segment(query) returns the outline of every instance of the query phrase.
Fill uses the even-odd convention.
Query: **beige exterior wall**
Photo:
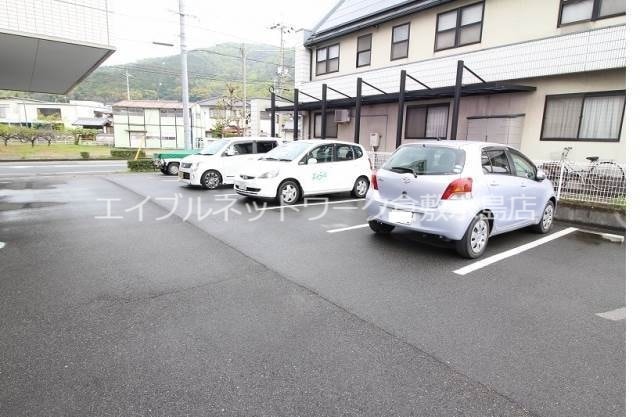
[[[343,75],[447,56],[460,54],[500,46],[616,25],[624,24],[626,20],[625,16],[601,19],[593,22],[579,23],[558,27],[559,0],[486,0],[485,5],[481,43],[435,52],[434,49],[437,14],[469,4],[477,3],[477,0],[465,0],[427,10],[413,15],[398,19],[323,43],[317,47],[340,43],[340,59],[339,72],[319,76],[315,76],[315,48],[313,53],[312,66],[313,80],[321,80]],[[392,26],[410,22],[409,58],[390,61]],[[371,66],[356,68],[357,36],[372,33],[372,49]]]
[[[496,116],[524,114],[522,136],[519,148],[533,159],[539,160],[558,159],[564,147],[569,146],[573,147],[569,158],[576,161],[583,161],[586,156],[597,155],[604,159],[611,159],[621,162],[625,161],[625,149],[626,136],[625,132],[626,114],[623,123],[623,129],[619,142],[557,141],[540,141],[546,95],[622,90],[626,89],[625,70],[615,70],[522,80],[521,84],[537,87],[535,92],[502,94],[487,96],[464,97],[461,101],[458,129],[458,139],[476,140],[480,138],[467,138],[468,117],[481,116]],[[362,112],[360,142],[369,150],[369,134],[375,132],[381,135],[379,151],[390,152],[395,149],[397,118],[397,104],[382,104],[384,105],[363,106]],[[348,123],[338,123],[338,138],[342,140],[354,141],[354,124],[353,119]],[[441,103],[451,103],[450,99],[412,101],[409,105],[424,103],[432,104]],[[305,133],[313,130],[313,117],[309,117],[311,124],[305,122]],[[448,117],[451,124],[451,106]],[[412,141],[404,139],[403,131],[403,143]],[[448,135],[452,130],[449,124]]]

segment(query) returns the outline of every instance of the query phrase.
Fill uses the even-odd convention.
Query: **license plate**
[[[391,210],[388,215],[389,222],[400,224],[411,224],[413,221],[413,213],[408,211],[396,210]]]
[[[243,191],[247,189],[246,183],[242,182],[237,182],[236,185],[239,190],[243,190]]]

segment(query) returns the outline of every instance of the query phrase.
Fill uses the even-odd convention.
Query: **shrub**
[[[83,151],[84,152],[80,152],[80,154],[83,160],[84,159],[89,159],[90,155],[89,152]]]
[[[141,159],[137,160],[128,160],[127,163],[129,170],[135,172],[154,171],[155,167],[152,159]]]
[[[137,150],[135,149],[112,149],[110,152],[112,157],[114,158],[121,159],[132,159],[136,156]],[[140,151],[139,157],[144,159],[145,155],[144,151]]]

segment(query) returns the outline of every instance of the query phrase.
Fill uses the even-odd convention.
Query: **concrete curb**
[[[622,210],[617,210],[594,206],[571,204],[560,202],[556,210],[555,218],[558,220],[582,225],[602,227],[607,229],[626,230],[626,211]]]

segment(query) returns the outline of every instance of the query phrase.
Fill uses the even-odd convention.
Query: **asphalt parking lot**
[[[494,237],[482,261],[461,260],[456,252],[417,233],[395,232],[387,237],[375,236],[365,225],[364,202],[345,195],[312,200],[290,209],[237,197],[231,188],[209,191],[181,186],[175,179],[157,174],[110,174],[0,179],[0,324],[0,415],[292,415],[539,416],[623,416],[625,395],[625,246],[618,239],[557,224],[548,239],[525,230]]]

